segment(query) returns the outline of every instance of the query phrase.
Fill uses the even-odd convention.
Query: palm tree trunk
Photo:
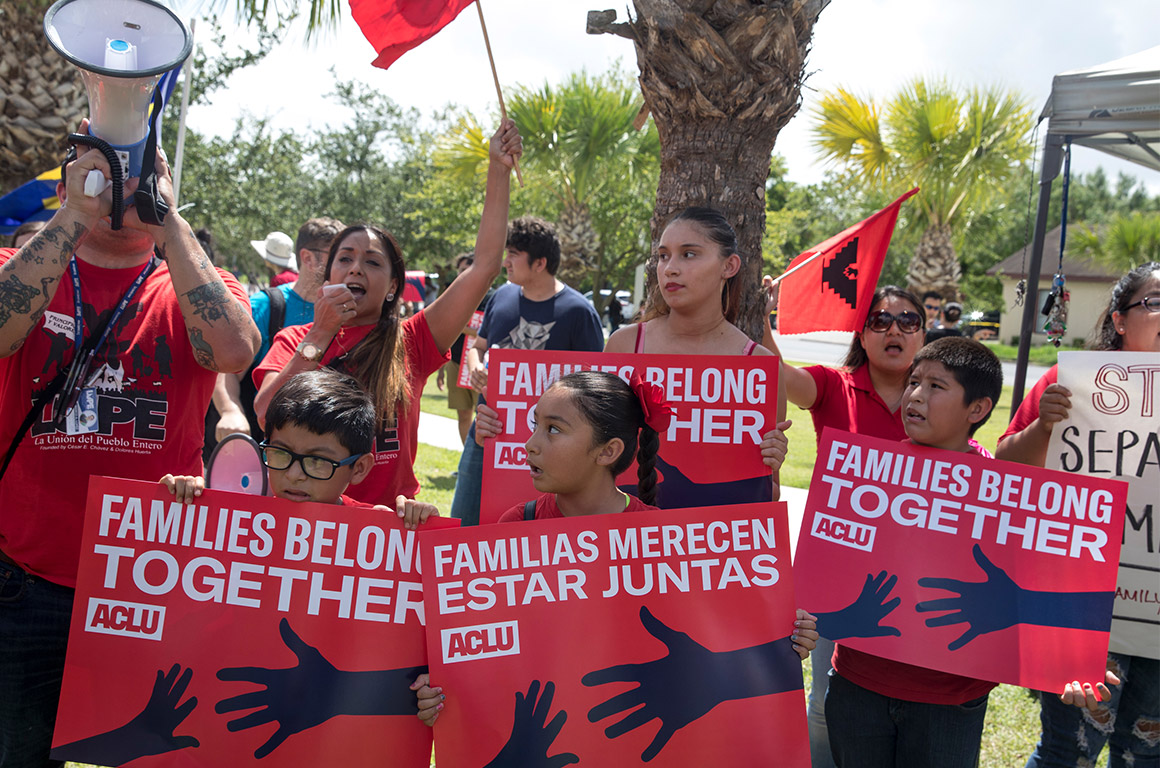
[[[960,301],[959,285],[961,270],[957,256],[951,241],[951,228],[947,225],[932,225],[924,231],[909,265],[908,278],[908,288],[919,295],[926,291],[936,291],[946,300]]]
[[[43,34],[43,16],[50,4],[49,0],[17,1],[6,0],[0,7],[0,195],[60,164],[66,149],[64,139],[88,111],[85,90],[75,67],[52,49]]]
[[[729,0],[633,0],[636,16],[626,24],[613,24],[615,12],[590,12],[589,33],[615,33],[635,41],[642,93],[655,121],[661,142],[661,167],[651,232],[654,250],[664,225],[674,213],[689,205],[707,205],[721,210],[737,230],[746,283],[739,325],[754,338],[761,339],[764,305],[759,293],[762,266],[761,244],[765,223],[765,190],[775,138],[800,107],[800,88],[814,23],[829,0],[768,0],[758,3]],[[655,263],[649,261],[648,287],[655,285]]]

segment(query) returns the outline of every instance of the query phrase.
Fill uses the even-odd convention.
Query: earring
[[[385,298],[386,302],[391,302],[395,299],[395,294],[393,293],[388,293]]]

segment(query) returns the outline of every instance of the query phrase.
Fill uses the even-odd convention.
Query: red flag
[[[917,192],[917,187],[904,194],[887,207],[796,257],[787,269],[787,273],[817,254],[821,255],[781,281],[777,330],[782,334],[798,334],[816,331],[857,331],[863,327],[893,232],[901,203]]]
[[[379,54],[372,64],[377,67],[386,69],[402,55],[434,35],[456,17],[473,0],[350,0],[351,14],[367,39]]]

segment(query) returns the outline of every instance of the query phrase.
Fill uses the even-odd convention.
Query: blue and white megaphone
[[[140,176],[147,197],[136,200],[142,220],[163,219],[165,211],[144,211],[141,207],[151,192],[153,158],[147,155],[156,145],[156,133],[150,118],[150,103],[154,103],[154,121],[162,105],[154,94],[162,75],[183,63],[192,50],[192,35],[182,20],[169,8],[153,0],[57,0],[44,15],[44,31],[49,42],[58,53],[78,67],[87,92],[90,110],[89,134],[101,141],[97,143],[71,135],[72,142],[94,144],[107,154],[114,153],[121,167],[121,177],[110,180],[114,187],[114,198],[119,198],[119,186],[127,179]],[[86,194],[97,195],[106,187],[103,178],[86,180]],[[119,228],[119,215],[114,215],[115,228]]]

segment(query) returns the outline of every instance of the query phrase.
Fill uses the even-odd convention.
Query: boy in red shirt
[[[838,639],[825,707],[831,749],[838,768],[973,768],[977,765],[989,691],[997,684],[894,661],[846,647]],[[998,358],[982,344],[962,337],[944,337],[917,352],[903,399],[903,421],[910,443],[991,457],[970,438],[987,420],[1002,391],[1002,369]],[[825,613],[818,616],[819,631],[825,636]],[[1099,684],[1100,693],[1107,696],[1107,688]]]

